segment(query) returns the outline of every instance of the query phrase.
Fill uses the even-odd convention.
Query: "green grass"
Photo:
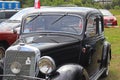
[[[120,80],[120,28],[105,28],[105,33],[104,31],[107,41],[109,41],[111,44],[112,54],[112,58],[110,67],[110,71],[109,76],[103,79],[103,78],[99,80]]]
[[[120,10],[110,10],[111,13],[116,16],[118,22],[118,26],[120,26]]]
[[[120,15],[120,10],[116,10],[112,9],[109,11],[114,15]]]
[[[118,28],[105,28],[105,31],[104,31],[107,41],[109,41],[111,44],[112,54],[112,58],[110,68],[110,72],[107,78],[101,79],[99,80],[120,80],[120,15],[120,10],[110,10],[111,13],[112,11],[112,15],[113,13],[116,17],[118,22],[118,26],[119,26]]]
[[[120,15],[117,15],[116,16],[118,23],[119,28],[120,26]],[[120,12],[118,13],[120,14]]]
[[[106,38],[112,45],[111,44],[112,49],[112,53],[116,54],[120,54],[120,28],[105,28],[105,34]]]
[[[109,41],[111,44],[112,54],[112,58],[110,68],[110,72],[108,77],[103,79],[99,79],[102,80],[120,80],[120,28],[105,28],[105,31],[104,31],[107,41]]]
[[[120,63],[119,58],[120,60],[120,54],[112,54],[112,58],[110,67],[110,71],[108,77],[103,79],[100,80],[120,80]]]

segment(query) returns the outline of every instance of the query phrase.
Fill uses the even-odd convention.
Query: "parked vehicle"
[[[0,10],[0,23],[8,19],[20,10]]]
[[[100,10],[104,17],[104,26],[107,27],[117,27],[118,24],[117,21],[116,17],[109,11],[105,9],[100,9]]]
[[[31,13],[35,12],[39,12],[40,9],[36,9],[33,7],[29,7],[31,8],[26,8],[21,10],[7,20],[1,23],[0,24],[0,58],[1,60],[4,56],[5,51],[9,46],[15,42],[19,35],[19,30],[21,23],[22,18],[23,16],[28,14]],[[43,8],[42,6],[41,8]],[[16,31],[17,29],[17,33]]]
[[[1,76],[3,76],[3,80],[15,80],[13,79],[20,80],[96,80],[101,76],[107,76],[109,71],[109,66],[111,58],[111,46],[109,42],[105,40],[104,32],[104,28],[103,17],[99,10],[93,8],[79,7],[51,7],[47,9],[41,9],[40,12],[32,13],[28,15],[23,17],[20,33],[20,36],[18,40],[10,47],[6,50],[5,58],[2,62],[4,63],[4,68],[1,68],[1,72],[3,69],[3,74],[0,75]]]
[[[20,2],[18,1],[0,1],[0,22],[1,22],[9,18],[14,14],[20,10]]]

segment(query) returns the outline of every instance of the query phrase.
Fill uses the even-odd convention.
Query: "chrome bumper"
[[[46,79],[34,77],[29,76],[19,75],[8,74],[6,75],[0,75],[0,80],[42,80],[46,80]],[[6,78],[7,78],[8,79],[6,79]]]

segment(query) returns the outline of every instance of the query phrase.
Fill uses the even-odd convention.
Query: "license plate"
[[[112,23],[107,23],[107,26],[112,26]]]

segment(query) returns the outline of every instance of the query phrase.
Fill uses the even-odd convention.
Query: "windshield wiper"
[[[65,16],[67,15],[67,13],[61,16],[57,19],[51,23],[52,25],[59,21],[60,20]]]
[[[38,17],[40,15],[37,15],[31,19],[28,23],[32,22],[32,21]]]

